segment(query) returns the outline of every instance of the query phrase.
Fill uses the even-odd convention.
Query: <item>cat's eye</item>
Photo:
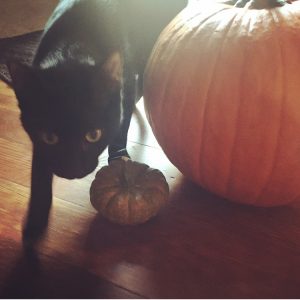
[[[58,143],[59,139],[57,135],[53,133],[46,132],[42,132],[41,134],[41,138],[43,142],[49,145],[54,145]]]
[[[85,135],[85,139],[90,143],[95,143],[99,141],[102,135],[102,131],[100,129],[97,129],[90,131]]]

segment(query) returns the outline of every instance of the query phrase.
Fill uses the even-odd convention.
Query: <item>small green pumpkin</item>
[[[164,176],[159,170],[151,168],[148,165],[132,161],[116,160],[109,165],[104,167],[98,171],[90,189],[90,199],[93,206],[102,216],[115,223],[126,225],[131,225],[144,223],[157,214],[162,207],[168,202],[169,190],[168,184]]]

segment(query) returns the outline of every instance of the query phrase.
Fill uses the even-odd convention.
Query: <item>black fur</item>
[[[70,179],[83,177],[94,170],[98,163],[98,156],[109,145],[110,160],[128,154],[126,150],[127,132],[135,102],[142,93],[143,74],[147,59],[159,34],[171,19],[187,4],[187,0],[66,0],[60,2],[47,24],[33,63],[30,67],[11,62],[9,66],[15,92],[19,102],[22,123],[33,143],[33,153],[31,195],[27,219],[23,233],[24,242],[34,242],[40,238],[47,227],[52,198],[52,182],[53,174]],[[103,135],[98,139],[99,131]]]

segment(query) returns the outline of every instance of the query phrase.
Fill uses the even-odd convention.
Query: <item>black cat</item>
[[[21,121],[33,143],[31,194],[27,218],[23,232],[23,240],[31,245],[41,237],[47,228],[48,218],[52,200],[52,184],[53,174],[69,179],[82,177],[93,171],[98,166],[98,156],[109,144],[109,160],[129,155],[126,150],[127,133],[135,101],[142,95],[143,73],[147,59],[159,34],[171,19],[187,4],[187,0],[62,0],[58,5],[47,23],[32,66],[27,66],[14,62],[7,63],[9,68],[21,112]]]

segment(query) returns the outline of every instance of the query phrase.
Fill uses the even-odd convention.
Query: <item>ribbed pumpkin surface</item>
[[[300,199],[300,0],[279,8],[258,10],[246,8],[237,8],[223,4],[208,5],[209,2],[200,1],[201,5],[188,7],[167,27],[160,37],[154,49],[145,74],[144,98],[149,121],[156,137],[169,159],[187,176],[209,190],[223,197],[239,202],[264,206],[281,205]]]
[[[90,195],[91,203],[98,212],[106,218],[113,222],[121,224],[139,224],[145,222],[157,214],[162,207],[168,202],[169,188],[164,176],[159,170],[150,168],[148,165],[130,161],[117,160],[112,162],[109,166],[106,166],[99,170],[94,181],[92,183],[90,190]]]

